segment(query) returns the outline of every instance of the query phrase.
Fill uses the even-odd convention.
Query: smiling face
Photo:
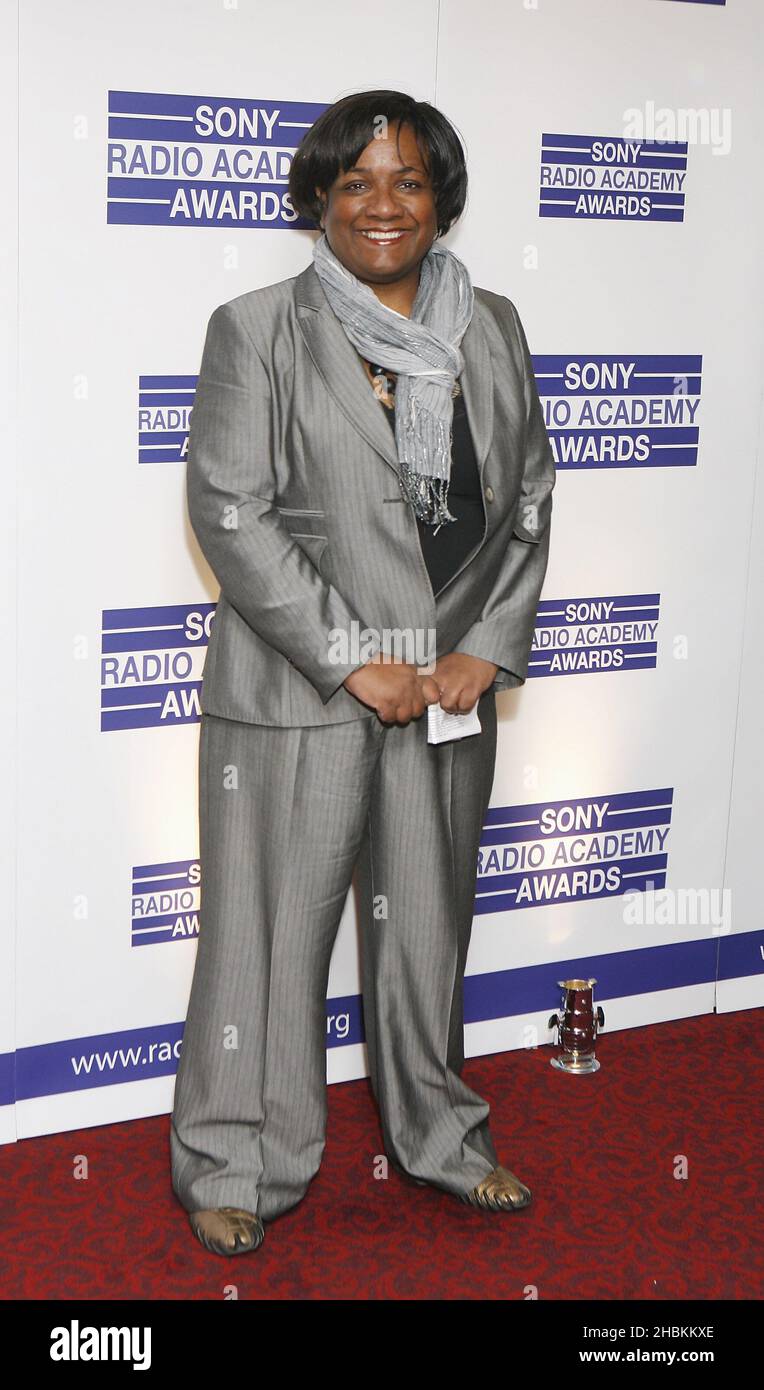
[[[437,235],[436,199],[423,154],[410,127],[391,123],[384,138],[374,138],[359,156],[353,168],[340,173],[328,191],[317,190],[325,206],[321,223],[333,254],[360,280],[370,285],[380,299],[404,313],[411,304],[418,285],[420,264]]]

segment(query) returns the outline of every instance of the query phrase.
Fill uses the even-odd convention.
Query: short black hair
[[[436,199],[438,234],[443,236],[463,212],[467,193],[467,174],[464,149],[455,128],[439,110],[427,102],[418,102],[406,93],[382,89],[355,93],[340,99],[325,110],[306,133],[295,153],[290,170],[288,187],[294,210],[319,227],[322,210],[321,201],[314,191],[316,187],[326,192],[340,173],[351,168],[378,131],[379,116],[410,127],[423,150]]]

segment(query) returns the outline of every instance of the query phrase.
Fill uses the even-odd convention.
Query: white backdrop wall
[[[6,5],[0,12],[0,116],[4,198],[0,201],[0,422],[0,452],[4,465],[6,502],[0,513],[0,571],[4,601],[0,608],[0,710],[0,764],[4,774],[0,780],[0,842],[4,848],[0,860],[0,1143],[15,1139],[15,915],[16,831],[15,814],[16,786],[16,492],[17,328],[18,312],[17,209],[18,151],[17,126],[17,16],[14,8]]]
[[[759,98],[764,32],[759,0],[538,0],[478,0],[389,0],[384,31],[406,39],[380,47],[378,16],[347,1],[213,4],[200,0],[139,0],[127,10],[114,0],[20,3],[18,131],[12,134],[15,5],[3,8],[6,166],[20,153],[19,266],[16,278],[14,207],[4,206],[3,298],[11,313],[3,351],[13,357],[14,298],[19,297],[18,498],[3,561],[8,596],[18,576],[18,670],[4,674],[3,754],[17,719],[19,780],[3,785],[3,898],[0,1140],[169,1111],[195,952],[200,900],[197,810],[198,690],[217,590],[186,520],[184,447],[207,320],[218,303],[299,272],[310,260],[314,234],[293,226],[284,188],[291,152],[322,107],[349,91],[390,86],[435,102],[457,125],[468,149],[469,207],[448,240],[478,284],[511,297],[526,327],[559,466],[550,558],[528,683],[501,696],[498,764],[479,868],[465,1007],[468,1056],[544,1043],[563,974],[594,974],[611,1029],[764,1002],[764,964],[753,848],[754,806],[764,754],[757,698],[761,686],[762,488],[753,514],[763,371]],[[328,1079],[365,1075],[353,894],[335,947],[327,1004]],[[633,132],[628,111],[707,111],[709,141],[678,131]],[[610,203],[607,181],[645,185],[629,198]],[[253,124],[227,132],[226,111]],[[11,389],[3,432],[14,422]]]

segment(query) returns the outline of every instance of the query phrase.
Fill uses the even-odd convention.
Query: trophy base
[[[574,1054],[562,1054],[551,1059],[550,1065],[565,1072],[575,1074],[587,1074],[595,1072],[600,1068],[600,1063],[594,1056],[578,1057]]]

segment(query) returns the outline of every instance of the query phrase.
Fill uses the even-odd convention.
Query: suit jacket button
[[[485,489],[485,498],[489,503],[493,502],[494,498],[494,493],[493,489],[489,485]]]

